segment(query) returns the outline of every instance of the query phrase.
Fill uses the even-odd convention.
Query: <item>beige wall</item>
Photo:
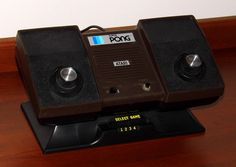
[[[223,16],[236,15],[236,0],[96,0],[36,0],[6,0],[0,3],[0,38],[15,36],[17,29],[51,26],[64,25],[78,24],[80,28],[84,28],[92,24],[97,24],[106,27],[133,25],[137,23],[138,19],[144,18],[166,16],[173,15],[192,14],[199,18],[207,18]]]

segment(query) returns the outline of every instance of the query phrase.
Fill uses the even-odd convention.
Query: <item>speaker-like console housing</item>
[[[212,53],[203,33],[197,24],[197,22],[193,16],[184,16],[180,17],[158,18],[140,20],[138,24],[138,29],[141,33],[149,50],[150,55],[154,58],[155,65],[161,79],[161,81],[166,93],[163,102],[168,104],[173,103],[188,103],[190,101],[194,107],[195,101],[200,101],[204,99],[211,99],[216,100],[218,96],[223,94],[224,86],[221,76],[219,75],[219,71],[215,63]],[[199,73],[192,71],[196,69],[190,69],[182,67],[186,60],[185,61],[186,55],[199,55],[201,61],[201,65],[199,68]],[[191,76],[191,72],[197,74]]]
[[[23,30],[19,30],[17,34],[17,64],[26,89],[29,95],[30,101],[22,104],[22,108],[35,133],[43,151],[48,152],[68,149],[119,143],[154,138],[199,132],[205,131],[203,127],[186,108],[211,103],[217,100],[224,93],[224,84],[214,60],[212,53],[202,31],[193,16],[179,16],[174,17],[145,19],[138,22],[136,29],[118,31],[90,32],[82,34],[77,26],[52,27],[46,28]]]

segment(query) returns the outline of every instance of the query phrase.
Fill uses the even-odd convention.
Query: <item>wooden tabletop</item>
[[[41,166],[45,167],[54,166],[117,166],[121,167],[125,166],[170,167],[181,167],[185,166],[196,167],[230,167],[236,166],[236,111],[235,106],[236,102],[236,37],[234,31],[232,36],[224,37],[220,36],[221,40],[234,40],[227,44],[220,41],[214,43],[214,33],[208,29],[212,24],[203,21],[201,24],[204,30],[209,31],[206,35],[209,40],[214,52],[216,60],[225,83],[225,92],[223,97],[218,101],[211,105],[192,109],[193,113],[206,128],[206,132],[202,134],[189,135],[138,142],[77,150],[62,152],[44,155],[41,151],[39,146],[20,108],[20,104],[28,99],[25,92],[14,61],[15,49],[14,51],[15,43],[14,38],[0,40],[0,135],[0,167],[34,167]],[[234,17],[233,29],[235,32],[235,19]]]

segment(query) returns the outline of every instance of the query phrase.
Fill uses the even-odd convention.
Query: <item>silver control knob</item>
[[[69,67],[64,67],[66,68],[62,68],[60,71],[60,77],[66,82],[72,82],[76,80],[77,78],[77,72],[73,69],[75,68]]]
[[[200,67],[202,64],[202,62],[198,54],[190,54],[186,56],[185,59],[187,63],[189,66],[190,67],[194,68],[195,67]]]

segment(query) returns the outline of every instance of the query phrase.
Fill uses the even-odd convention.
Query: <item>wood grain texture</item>
[[[236,56],[235,37],[225,35],[221,37],[222,40],[231,41],[226,45],[225,43],[215,42],[214,38],[216,35],[213,30],[206,34],[211,45],[214,49],[216,60],[222,75],[225,82],[225,94],[219,101],[209,106],[199,107],[193,109],[194,114],[206,128],[206,133],[202,134],[191,135],[160,139],[109,146],[77,150],[43,155],[37,142],[23,114],[20,109],[20,104],[28,99],[25,92],[16,68],[15,59],[15,38],[3,39],[0,40],[0,167],[28,167],[75,166],[85,166],[130,167],[134,166],[161,167],[181,167],[185,166],[192,167],[232,167],[236,166],[236,114],[235,110],[236,92]],[[207,27],[212,27],[208,22],[200,23],[206,33]],[[233,18],[233,24],[235,27],[235,18]],[[217,22],[215,24],[225,27]],[[232,29],[235,34],[236,29]]]
[[[6,38],[4,39],[0,39],[0,72],[4,72],[17,71],[15,58],[16,52],[16,43],[15,38]]]
[[[213,50],[220,49],[231,48],[235,48],[236,46],[236,16],[231,16],[233,17],[227,17],[211,19],[206,19],[198,20],[202,29],[204,32],[210,45]]]

